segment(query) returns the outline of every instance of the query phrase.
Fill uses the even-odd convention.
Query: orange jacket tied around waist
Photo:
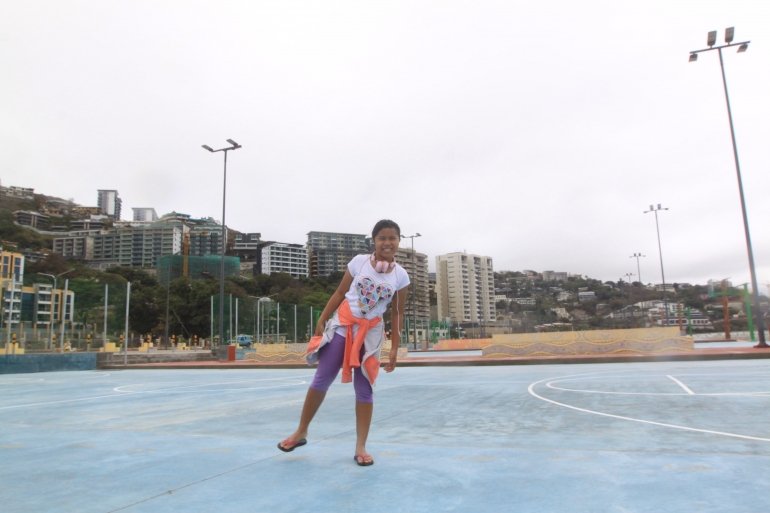
[[[337,311],[338,324],[346,327],[346,338],[342,369],[342,383],[352,383],[352,369],[361,366],[359,354],[371,327],[376,327],[382,320],[380,316],[370,319],[354,317],[347,300],[344,300]],[[379,372],[379,361],[375,354],[364,358],[363,367],[371,385],[373,385]],[[307,356],[316,352],[321,348],[323,336],[316,336],[311,338],[307,350]],[[357,336],[353,336],[353,325],[358,325]]]

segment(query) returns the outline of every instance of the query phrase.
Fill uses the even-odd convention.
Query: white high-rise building
[[[98,190],[98,196],[97,205],[102,214],[106,215],[113,220],[121,220],[121,211],[122,201],[120,198],[117,190]]]
[[[411,282],[408,291],[405,315],[410,318],[416,315],[417,319],[430,320],[430,302],[428,282],[428,259],[427,255],[415,251],[413,256],[411,248],[400,248],[395,255],[395,259],[398,264],[402,266],[409,276]],[[413,289],[415,293],[414,298],[412,294]]]
[[[304,245],[275,242],[266,242],[259,245],[260,249],[257,258],[257,272],[262,274],[285,273],[290,274],[293,278],[308,277],[308,249]]]
[[[452,322],[463,323],[490,322],[496,320],[493,261],[491,257],[458,252],[436,256],[436,287],[438,316],[440,320],[451,316]]]

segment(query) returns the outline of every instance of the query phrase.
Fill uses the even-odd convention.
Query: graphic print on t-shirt
[[[356,283],[356,287],[358,298],[358,306],[363,316],[367,316],[369,312],[375,309],[379,303],[389,300],[393,295],[393,288],[387,283],[375,284],[371,278],[363,276],[358,279]]]

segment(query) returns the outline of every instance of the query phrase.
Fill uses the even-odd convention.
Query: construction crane
[[[185,233],[183,241],[183,270],[182,275],[186,278],[188,275],[188,260],[189,254],[190,240],[189,233]]]

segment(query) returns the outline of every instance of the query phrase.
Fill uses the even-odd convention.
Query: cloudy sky
[[[235,230],[261,232],[266,240],[304,243],[310,230],[365,233],[383,216],[399,222],[405,234],[421,233],[415,248],[431,256],[460,250],[494,257],[496,270],[558,270],[609,280],[637,270],[631,253],[643,252],[641,275],[645,282],[661,281],[654,218],[642,212],[655,203],[671,209],[659,215],[667,283],[730,277],[737,283],[748,281],[747,253],[718,57],[713,51],[688,64],[688,51],[706,47],[706,32],[736,26],[736,41],[752,40],[748,53],[724,53],[759,281],[770,281],[770,123],[770,3],[756,1],[404,1],[77,1],[28,1],[6,3],[0,25],[0,177],[2,184],[34,187],[37,191],[94,206],[97,188],[118,189],[128,218],[132,207],[154,207],[160,215],[173,210],[221,219],[222,154],[208,154],[200,145],[223,147],[228,137],[244,146],[229,157],[227,221]]]

